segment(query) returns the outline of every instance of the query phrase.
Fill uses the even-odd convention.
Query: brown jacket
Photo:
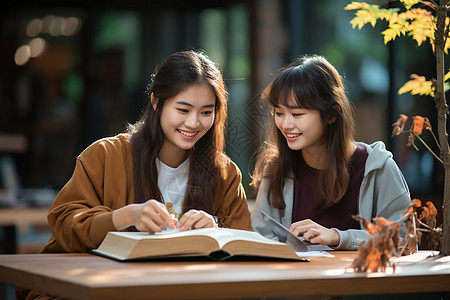
[[[108,231],[116,231],[112,219],[112,211],[134,202],[133,167],[131,148],[127,134],[120,134],[114,137],[101,139],[95,142],[81,153],[77,159],[73,175],[57,196],[48,213],[48,221],[52,232],[52,236],[42,250],[42,253],[77,252],[87,252],[98,247]],[[219,178],[214,198],[214,214],[219,220],[220,226],[248,230],[252,230],[245,192],[241,182],[241,174],[239,169],[231,160],[227,159],[227,178]],[[35,291],[16,287],[16,299],[58,299]]]
[[[48,213],[48,221],[52,232],[52,236],[42,251],[43,253],[66,252],[85,252],[98,247],[108,231],[116,230],[112,221],[112,211],[134,202],[133,165],[131,147],[127,134],[120,134],[114,137],[105,138],[95,142],[78,156],[75,169],[72,177],[59,193]],[[220,224],[225,227],[240,229],[251,230],[250,217],[245,194],[241,181],[241,174],[238,168],[232,161],[228,159],[228,178],[219,178],[214,199],[214,215],[218,217]]]

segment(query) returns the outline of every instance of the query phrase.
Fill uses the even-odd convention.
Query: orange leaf
[[[423,209],[419,217],[420,220],[428,220],[430,216],[430,212],[428,207],[423,207]]]
[[[431,201],[427,201],[426,204],[428,207],[430,211],[430,215],[437,215],[437,210],[435,206]]]
[[[413,206],[409,206],[403,215],[407,215],[405,214],[411,215],[414,211]]]
[[[382,226],[384,226],[391,223],[391,222],[386,219],[383,217],[376,217],[372,220],[376,221],[377,225]]]
[[[413,119],[413,126],[412,131],[417,135],[418,135],[422,134],[424,126],[424,118],[420,116],[414,116]]]
[[[426,219],[426,221],[427,225],[433,228],[436,226],[436,220],[437,210],[433,203],[431,201],[427,201],[426,204],[428,207],[428,216]]]
[[[414,211],[414,207],[417,208],[421,207],[422,205],[421,201],[419,199],[415,198],[410,202],[410,203],[407,209],[403,215],[408,215],[406,214],[412,215],[412,214]]]
[[[422,201],[416,198],[414,198],[411,202],[410,206],[411,205],[415,207],[420,207],[422,206],[421,202]]]
[[[373,235],[375,234],[377,230],[374,224],[370,222],[364,218],[359,215],[353,215],[355,216],[351,216],[357,221],[358,221],[362,222],[362,225],[365,230],[370,234]]]

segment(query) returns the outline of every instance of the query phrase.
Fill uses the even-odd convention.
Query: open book
[[[154,234],[139,232],[109,232],[99,247],[91,252],[120,261],[149,259],[173,257],[196,257],[200,256],[219,261],[228,259],[249,258],[261,259],[266,258],[290,260],[305,261],[305,259],[299,257],[291,247],[284,243],[268,239],[255,232],[235,229],[221,228],[203,228],[183,232],[176,230],[170,230]]]

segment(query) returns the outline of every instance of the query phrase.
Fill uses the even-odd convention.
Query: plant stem
[[[439,162],[443,164],[443,162],[441,158],[432,150],[422,138],[413,131],[411,130],[404,130],[400,133],[410,133],[414,135],[427,149]],[[439,148],[439,143],[437,143],[437,144]],[[417,151],[417,148],[416,149]]]
[[[440,145],[433,131],[432,130],[431,128],[430,130],[429,130],[433,138],[434,138],[435,142],[437,145],[439,149],[440,150],[441,150],[440,147]]]
[[[436,73],[436,88],[434,100],[437,108],[438,130],[439,141],[444,170],[444,184],[443,207],[443,229],[441,249],[441,255],[450,255],[450,171],[450,150],[447,131],[447,122],[448,106],[446,102],[446,98],[444,84],[444,68],[445,46],[447,30],[446,24],[447,12],[447,0],[441,0],[437,9],[437,14],[436,29],[434,33],[435,43]]]

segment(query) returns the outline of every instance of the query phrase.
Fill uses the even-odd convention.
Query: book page
[[[227,243],[232,241],[241,240],[260,243],[266,244],[279,245],[285,244],[278,241],[269,239],[256,232],[243,230],[223,228],[218,228],[216,232],[212,232],[212,236],[217,240],[221,248]]]
[[[230,241],[237,240],[247,240],[261,243],[274,244],[283,244],[277,241],[271,240],[255,232],[243,230],[224,228],[201,228],[185,231],[173,230],[169,230],[153,234],[145,232],[114,232],[115,235],[122,236],[131,239],[135,240],[150,239],[162,239],[182,237],[193,236],[199,235],[200,236],[208,236],[214,239],[222,246]]]

